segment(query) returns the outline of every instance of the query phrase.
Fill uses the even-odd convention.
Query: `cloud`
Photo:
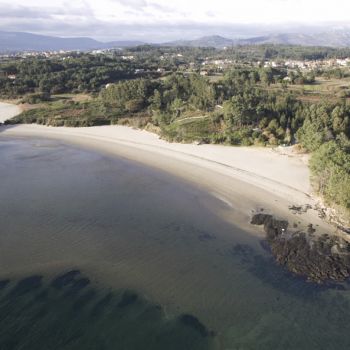
[[[194,0],[180,0],[170,3],[165,0],[76,0],[72,1],[64,0],[13,0],[0,0],[0,30],[11,31],[24,31],[59,36],[87,36],[105,40],[126,40],[133,39],[156,42],[163,42],[178,39],[189,39],[209,35],[216,34],[233,38],[268,34],[275,31],[284,32],[298,32],[323,31],[325,26],[306,25],[302,26],[298,23],[291,24],[287,20],[277,23],[266,21],[267,24],[260,24],[265,17],[259,16],[257,20],[247,24],[234,20],[235,16],[245,19],[252,15],[242,9],[252,7],[256,1],[250,0],[242,2],[219,0],[214,4],[204,0],[200,3]],[[271,3],[291,4],[291,0],[269,0],[267,11],[271,8]],[[260,6],[268,0],[261,0]],[[235,11],[228,11],[229,7]],[[31,1],[36,6],[30,5]],[[253,11],[259,12],[257,8]]]
[[[22,6],[17,6],[2,4],[0,4],[0,18],[4,19],[25,18],[34,18],[32,19],[45,18],[56,14],[62,15],[65,13],[59,8],[46,8],[42,9],[30,7]]]
[[[93,17],[93,12],[87,3],[83,8],[81,7],[75,7],[67,3],[66,3],[61,7],[42,7],[28,6],[18,5],[4,4],[0,4],[0,19],[5,20],[11,20],[16,19],[20,20],[24,19],[28,20],[33,19],[41,19],[54,18],[58,16],[73,17]]]
[[[13,22],[9,21],[4,27],[2,20],[0,23],[0,30],[15,31],[25,31],[35,33],[67,37],[75,37],[85,36],[94,38],[103,41],[132,40],[138,40],[146,42],[157,42],[162,43],[174,40],[193,39],[208,35],[221,35],[229,38],[248,37],[262,35],[266,35],[278,31],[291,31],[295,32],[300,31],[306,32],[311,31],[323,31],[320,28],[300,26],[298,27],[289,25],[282,29],[277,26],[254,24],[249,25],[235,24],[206,24],[198,23],[188,20],[179,23],[157,22],[150,24],[140,23],[137,25],[130,23],[106,22],[93,17],[89,17],[82,21],[64,21],[52,20],[52,18],[41,18],[35,21],[23,18],[19,21]]]
[[[131,7],[146,7],[147,5],[147,1],[145,0],[114,0],[112,1],[120,4],[124,6]]]

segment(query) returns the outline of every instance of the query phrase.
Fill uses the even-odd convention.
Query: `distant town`
[[[82,55],[103,56],[110,57],[119,61],[123,61],[136,64],[143,58],[145,53],[152,52],[152,58],[153,62],[158,62],[158,65],[135,67],[134,74],[139,76],[148,73],[155,73],[159,75],[163,75],[173,71],[172,65],[176,64],[176,70],[185,74],[189,74],[195,72],[203,76],[219,76],[229,69],[246,64],[252,67],[279,69],[285,70],[287,74],[283,79],[287,82],[292,79],[288,76],[289,72],[299,71],[304,73],[325,70],[350,67],[350,55],[344,58],[344,51],[340,52],[339,57],[330,57],[311,59],[286,59],[277,57],[273,59],[265,59],[261,60],[256,58],[250,59],[234,58],[233,52],[241,50],[238,48],[234,50],[226,47],[222,50],[212,49],[198,49],[200,54],[196,53],[194,61],[189,59],[194,49],[188,48],[178,48],[156,47],[152,51],[148,45],[144,47],[133,48],[101,49],[82,52],[61,50],[55,51],[28,51],[12,53],[0,54],[0,62],[6,63],[10,61],[15,61],[29,59],[51,59],[64,61]],[[15,72],[0,70],[0,76],[5,77],[10,80],[16,80],[17,76]],[[206,56],[207,51],[214,54],[211,56]]]

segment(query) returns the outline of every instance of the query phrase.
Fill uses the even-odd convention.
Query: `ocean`
[[[1,137],[0,132],[0,349],[266,349],[350,349],[350,292],[347,284],[332,286],[316,285],[294,276],[275,263],[259,238],[226,222],[217,214],[222,202],[199,187],[166,173],[125,159],[51,140]]]

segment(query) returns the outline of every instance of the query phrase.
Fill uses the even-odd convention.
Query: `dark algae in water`
[[[128,350],[147,349],[189,349],[212,349],[213,334],[194,316],[187,314],[173,318],[166,318],[161,306],[149,302],[134,291],[124,290],[111,291],[93,287],[88,278],[84,276],[77,270],[72,270],[64,273],[49,281],[42,276],[36,275],[26,277],[18,281],[0,280],[1,293],[0,298],[0,350],[7,350],[24,349],[28,350],[79,349],[124,349]]]

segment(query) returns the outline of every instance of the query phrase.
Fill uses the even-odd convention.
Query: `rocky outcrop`
[[[316,282],[323,282],[328,280],[339,281],[345,281],[350,275],[350,243],[337,236],[324,234],[320,236],[313,235],[314,230],[310,224],[306,232],[288,232],[288,222],[284,220],[277,220],[271,215],[259,213],[253,216],[251,223],[255,225],[264,225],[264,229],[266,233],[266,238],[272,253],[278,264],[285,266],[293,273],[307,277],[310,280]]]

